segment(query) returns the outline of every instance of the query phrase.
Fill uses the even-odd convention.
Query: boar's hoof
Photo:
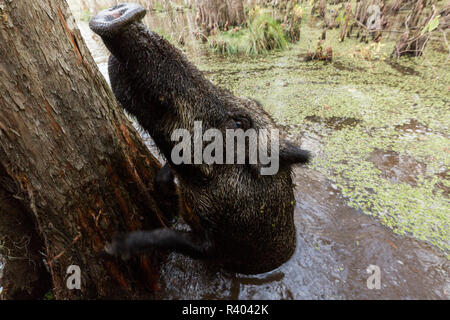
[[[127,234],[118,234],[113,237],[113,238],[111,242],[105,245],[104,251],[108,254],[118,257],[123,258],[121,259],[126,260],[130,259],[132,253],[128,244],[126,240],[127,240]]]

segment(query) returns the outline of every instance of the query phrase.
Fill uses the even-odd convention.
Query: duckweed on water
[[[391,60],[387,58],[395,43],[386,41],[380,45],[362,44],[352,39],[347,39],[342,43],[337,42],[337,31],[329,31],[326,45],[332,45],[334,53],[334,62],[327,64],[320,62],[304,62],[303,55],[314,47],[321,30],[309,29],[303,23],[302,39],[288,51],[275,53],[257,58],[225,58],[221,63],[204,61],[199,63],[214,82],[227,88],[239,95],[257,98],[280,123],[287,126],[295,138],[301,136],[305,148],[311,144],[317,147],[312,167],[328,176],[340,189],[350,205],[374,217],[398,234],[407,234],[430,243],[447,252],[450,250],[450,223],[449,186],[450,144],[448,132],[450,125],[450,101],[449,94],[450,74],[445,52],[429,49],[423,58]],[[408,159],[409,163],[423,166],[424,170],[410,170],[401,163],[388,164],[393,169],[386,173],[373,156],[374,152]],[[389,176],[399,170],[410,178],[401,180]],[[369,56],[359,54],[363,51],[375,51]],[[340,122],[339,126],[333,127],[333,122]]]

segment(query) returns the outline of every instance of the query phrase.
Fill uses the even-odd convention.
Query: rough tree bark
[[[130,122],[118,107],[110,89],[98,70],[83,40],[65,1],[59,0],[32,0],[10,1],[0,0],[0,288],[2,299],[21,298],[37,298],[50,289],[56,298],[68,299],[119,298],[151,298],[158,281],[157,255],[134,259],[126,263],[100,255],[104,246],[114,233],[127,230],[146,229],[163,225],[162,214],[153,195],[153,178],[160,165],[144,145]],[[77,264],[81,270],[81,290],[67,290],[67,267]]]

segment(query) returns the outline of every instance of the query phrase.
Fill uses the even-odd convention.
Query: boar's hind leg
[[[166,163],[158,172],[155,178],[154,187],[155,187],[155,191],[154,195],[162,212],[163,212],[166,222],[169,226],[174,224],[178,216],[180,208],[179,207],[179,197],[176,184],[175,185],[174,175],[169,165]]]
[[[113,241],[106,246],[105,250],[108,254],[128,258],[132,255],[148,252],[152,248],[177,252],[195,259],[204,259],[212,256],[212,247],[208,241],[204,241],[200,244],[192,238],[192,233],[183,232],[179,232],[169,229],[156,229],[151,231],[137,231],[124,234],[114,237]]]
[[[112,55],[110,55],[108,62],[108,71],[111,87],[114,94],[116,98],[122,106],[126,110],[131,113],[136,106],[135,101],[139,99],[133,95],[133,82],[126,68],[117,58]]]

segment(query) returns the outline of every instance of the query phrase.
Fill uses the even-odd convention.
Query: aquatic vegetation
[[[450,75],[444,67],[447,53],[433,49],[432,43],[421,58],[392,60],[388,58],[394,45],[394,41],[382,41],[380,45],[365,45],[351,38],[340,44],[337,30],[330,30],[324,45],[331,45],[335,54],[332,63],[314,62],[304,62],[304,54],[316,46],[320,31],[305,24],[302,39],[289,50],[252,58],[226,58],[218,64],[216,60],[203,60],[203,69],[208,71],[212,80],[240,95],[257,98],[303,147],[314,151],[315,157],[311,166],[328,177],[347,199],[348,204],[373,217],[396,233],[409,235],[432,244],[446,252],[450,251],[450,216],[449,189],[450,143],[448,131],[450,127],[450,100],[448,94]],[[374,154],[400,159],[398,163],[386,163],[384,168]],[[369,57],[360,53],[362,47],[372,52]]]
[[[427,176],[421,175],[415,177],[417,181],[416,185],[396,181],[383,176],[381,172],[370,159],[370,153],[379,148],[384,151],[397,148],[402,155],[407,151],[398,147],[394,139],[386,139],[384,132],[368,132],[361,126],[335,131],[329,138],[323,150],[323,157],[316,160],[313,167],[331,176],[340,187],[341,191],[347,198],[350,206],[361,209],[365,212],[378,218],[380,222],[393,229],[394,232],[401,234],[409,234],[421,240],[426,240],[444,250],[450,249],[448,241],[450,237],[450,220],[448,199],[441,192],[435,193],[435,187],[440,179],[434,175]]]

